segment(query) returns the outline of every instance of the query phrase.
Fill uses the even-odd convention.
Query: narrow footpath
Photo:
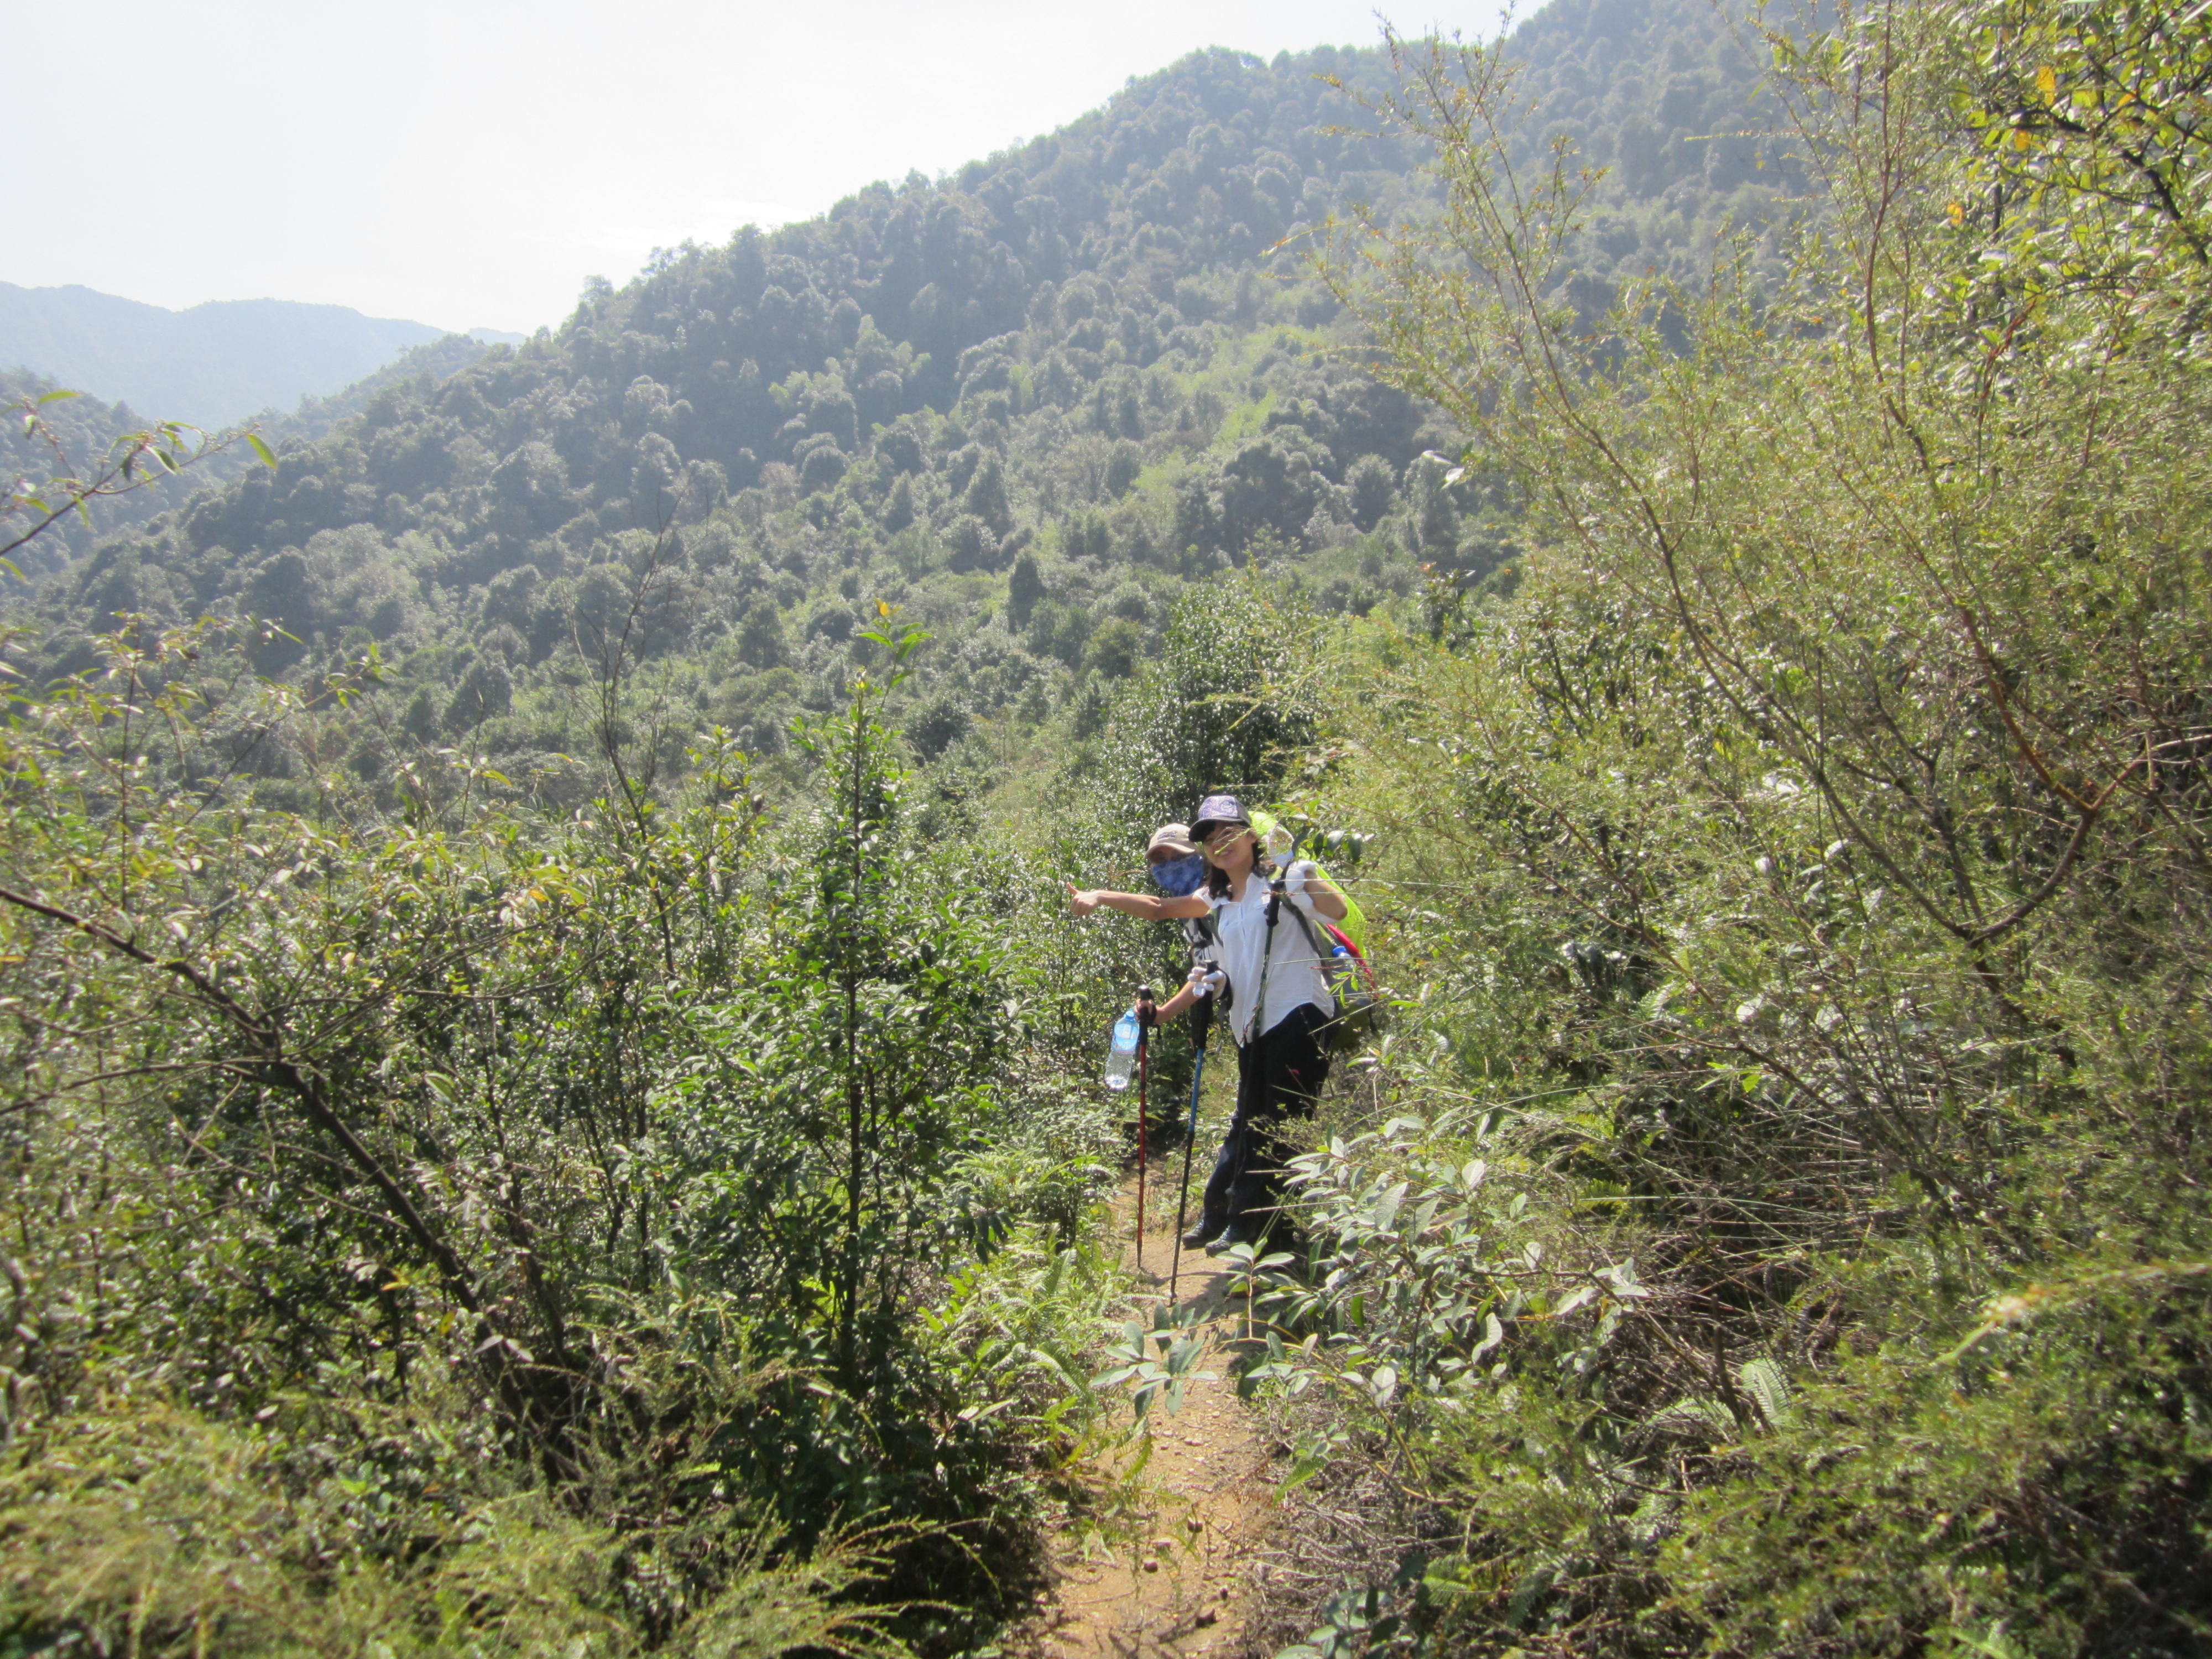
[[[1157,1402],[1151,1412],[1151,1455],[1135,1478],[1133,1499],[1109,1542],[1065,1534],[1054,1544],[1055,1595],[1039,1619],[1037,1652],[1049,1659],[1145,1659],[1168,1655],[1225,1659],[1239,1650],[1244,1612],[1272,1510],[1267,1469],[1270,1454],[1256,1419],[1237,1396],[1229,1370],[1243,1338],[1243,1303],[1230,1295],[1230,1279],[1204,1252],[1183,1252],[1176,1302],[1201,1310],[1210,1346],[1176,1413]],[[1176,1222],[1173,1181],[1156,1167],[1148,1197],[1139,1268],[1133,1179],[1115,1203],[1115,1217],[1140,1309],[1166,1299]],[[1125,1469],[1139,1456],[1141,1440],[1121,1455]]]

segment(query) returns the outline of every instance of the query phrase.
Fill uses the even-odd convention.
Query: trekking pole
[[[1206,992],[1197,999],[1193,1008],[1194,1076],[1170,1276],[1170,1307],[1175,1304],[1182,1237],[1187,1223],[1188,1192],[1194,1152],[1197,1137],[1200,1090],[1212,1006],[1212,992]]]
[[[1139,987],[1135,1005],[1139,1024],[1138,1054],[1139,1089],[1139,1176],[1136,1226],[1136,1267],[1142,1271],[1142,1248],[1145,1227],[1147,1155],[1148,1083],[1148,1038],[1156,1014],[1156,1006],[1150,987]]]

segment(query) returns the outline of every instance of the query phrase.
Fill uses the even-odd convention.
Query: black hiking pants
[[[1279,1133],[1287,1121],[1312,1115],[1329,1064],[1318,1035],[1330,1016],[1310,1003],[1295,1009],[1265,1034],[1238,1048],[1239,1075],[1237,1108],[1224,1139],[1205,1193],[1200,1224],[1211,1233],[1232,1225],[1242,1237],[1255,1239],[1274,1222],[1280,1201],[1284,1166],[1291,1153]]]

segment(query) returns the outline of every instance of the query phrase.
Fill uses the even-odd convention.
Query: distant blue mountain
[[[442,337],[444,331],[411,321],[370,318],[348,307],[268,300],[208,302],[178,313],[76,286],[30,289],[0,281],[0,369],[21,368],[130,409],[143,419],[181,419],[216,428],[270,409],[289,410],[304,397],[328,397],[380,368],[410,348]]]

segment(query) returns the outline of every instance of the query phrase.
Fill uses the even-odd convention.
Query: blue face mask
[[[1150,868],[1151,878],[1162,891],[1173,897],[1185,896],[1195,892],[1204,878],[1205,863],[1203,854],[1194,854],[1184,857],[1152,865]]]

